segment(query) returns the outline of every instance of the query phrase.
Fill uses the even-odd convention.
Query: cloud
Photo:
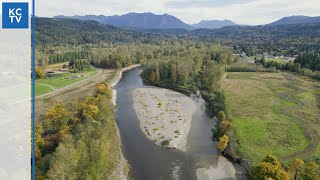
[[[233,4],[241,4],[246,3],[254,0],[176,0],[174,1],[170,1],[165,4],[166,7],[169,8],[185,8],[196,7],[200,8],[207,7],[218,7],[225,6]]]
[[[195,23],[204,20],[210,20],[219,19],[217,20],[229,19],[241,24],[249,24],[253,25],[269,23],[285,16],[297,15],[320,16],[320,4],[319,0],[310,0],[306,1],[296,0],[218,0],[160,0],[155,1],[145,0],[120,0],[89,0],[91,1],[83,0],[56,0],[52,1],[44,0],[36,0],[36,15],[50,17],[57,15],[87,15],[85,14],[106,15],[125,14],[129,12],[151,12],[157,14],[162,14],[167,13],[175,16],[187,23]]]

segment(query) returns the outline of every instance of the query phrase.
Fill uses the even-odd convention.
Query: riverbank
[[[140,121],[140,127],[147,137],[149,139],[159,146],[165,146],[169,148],[175,148],[186,152],[187,136],[190,129],[192,117],[195,107],[194,101],[188,97],[184,95],[177,92],[165,89],[154,87],[148,87],[136,89],[133,93],[134,108]]]
[[[127,67],[122,68],[116,73],[115,77],[111,80],[110,85],[113,87],[117,85],[121,79],[122,77],[123,72],[124,72],[131,69],[142,66],[139,64],[135,64]]]
[[[125,157],[124,157],[122,149],[121,150],[119,164],[115,171],[114,172],[109,178],[111,179],[115,179],[124,180],[128,179],[128,174],[130,167]],[[123,68],[117,72],[113,79],[112,79],[110,83],[112,88],[113,88],[112,97],[112,102],[114,106],[116,106],[117,92],[114,88],[119,82],[121,80],[123,72],[124,72],[133,68],[139,67],[140,66],[139,64],[135,64],[128,67]],[[118,126],[116,124],[116,127],[120,143],[121,143],[121,138]]]

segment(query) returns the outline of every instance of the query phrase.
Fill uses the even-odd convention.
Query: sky
[[[167,13],[176,17],[189,24],[197,23],[202,20],[220,20],[229,19],[239,24],[256,25],[270,23],[286,16],[298,15],[315,16],[320,16],[320,0],[36,0],[36,15],[42,17],[52,17],[58,15],[64,15],[68,16],[75,15],[120,15],[132,12],[142,13],[145,12],[150,12],[158,15]]]

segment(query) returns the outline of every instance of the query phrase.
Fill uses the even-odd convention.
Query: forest
[[[109,84],[98,84],[95,97],[85,97],[81,99],[75,99],[69,103],[57,103],[50,108],[38,121],[36,127],[35,141],[36,169],[36,179],[89,179],[87,178],[99,179],[102,177],[109,177],[116,168],[120,158],[120,144],[118,135],[116,131],[116,126],[114,118],[114,111],[113,106],[110,100],[112,96],[111,88]]]
[[[194,92],[200,90],[202,97],[206,100],[208,114],[212,117],[217,117],[217,125],[212,129],[214,137],[218,140],[218,149],[224,154],[238,160],[237,151],[232,145],[233,137],[227,133],[233,126],[232,122],[227,119],[227,108],[225,102],[225,93],[221,85],[222,81],[225,77],[225,71],[232,72],[270,72],[289,71],[314,78],[319,80],[319,39],[320,25],[300,25],[244,27],[228,27],[218,30],[199,30],[167,34],[150,31],[134,31],[101,24],[94,21],[86,21],[66,19],[36,18],[36,63],[38,67],[43,69],[50,64],[65,62],[79,70],[88,63],[99,68],[111,68],[116,69],[135,64],[141,64],[144,70],[141,75],[144,81],[153,85],[187,89]],[[110,85],[101,83],[98,87],[95,96],[73,101],[67,104],[58,104],[49,109],[42,117],[37,126],[36,143],[37,175],[38,179],[56,179],[61,176],[67,179],[78,179],[82,177],[104,177],[115,169],[119,156],[119,138],[114,130],[115,125],[113,107],[110,103],[111,94]],[[288,179],[287,168],[284,168],[275,156],[267,156],[260,163],[252,167],[252,176],[259,180],[263,177],[273,177],[277,179]],[[239,56],[235,55],[244,52],[250,56],[267,52],[276,55],[297,56],[294,62],[282,63],[257,59],[255,64],[245,65],[237,63]],[[317,177],[319,170],[318,165],[297,158],[290,167],[302,179]],[[101,164],[108,165],[101,168]],[[308,31],[304,31],[307,26]]]
[[[320,24],[294,24],[290,25],[281,25],[275,26],[271,25],[257,26],[232,26],[214,30],[200,29],[188,32],[186,36],[200,39],[198,40],[219,43],[223,45],[229,46],[233,46],[235,51],[238,53],[244,52],[249,56],[257,54],[267,53],[272,54],[276,56],[281,55],[288,56],[292,56],[297,55],[301,52],[307,52],[311,51],[318,52],[320,51],[320,33],[319,35]]]

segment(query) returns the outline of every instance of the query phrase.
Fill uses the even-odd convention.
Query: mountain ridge
[[[295,16],[290,16],[284,17],[276,21],[269,24],[267,25],[279,25],[296,24],[301,24],[316,23],[320,23],[320,16],[313,16],[315,17],[299,15],[298,16],[294,15]]]
[[[94,20],[104,24],[112,25],[117,27],[126,28],[149,29],[185,29],[189,30],[193,29],[193,27],[185,23],[179,19],[173,16],[168,14],[158,15],[151,13],[136,13],[132,12],[127,14],[121,15],[106,16],[102,15],[93,15],[77,16],[79,15],[73,16],[55,16],[55,18],[70,18],[84,20]]]
[[[219,29],[228,26],[242,26],[244,25],[237,24],[232,21],[227,19],[223,20],[203,20],[198,23],[192,24],[188,24],[176,17],[166,13],[161,15],[157,15],[149,12],[143,13],[139,13],[132,12],[122,15],[114,15],[110,16],[100,15],[87,15],[79,16],[81,15],[67,16],[60,15],[53,18],[66,18],[84,20],[93,20],[105,25],[110,25],[121,28],[130,28],[143,30],[144,29],[154,29],[170,30],[179,29],[183,30],[206,29]],[[297,16],[290,16],[284,17],[268,24],[263,25],[272,25],[276,26],[278,25],[297,24],[305,24],[320,23],[320,16],[310,17],[312,16],[304,16],[301,15]]]
[[[230,26],[239,25],[230,20],[226,19],[224,20],[203,20],[198,23],[192,25],[193,27],[198,28],[215,29],[224,28],[222,27]]]

